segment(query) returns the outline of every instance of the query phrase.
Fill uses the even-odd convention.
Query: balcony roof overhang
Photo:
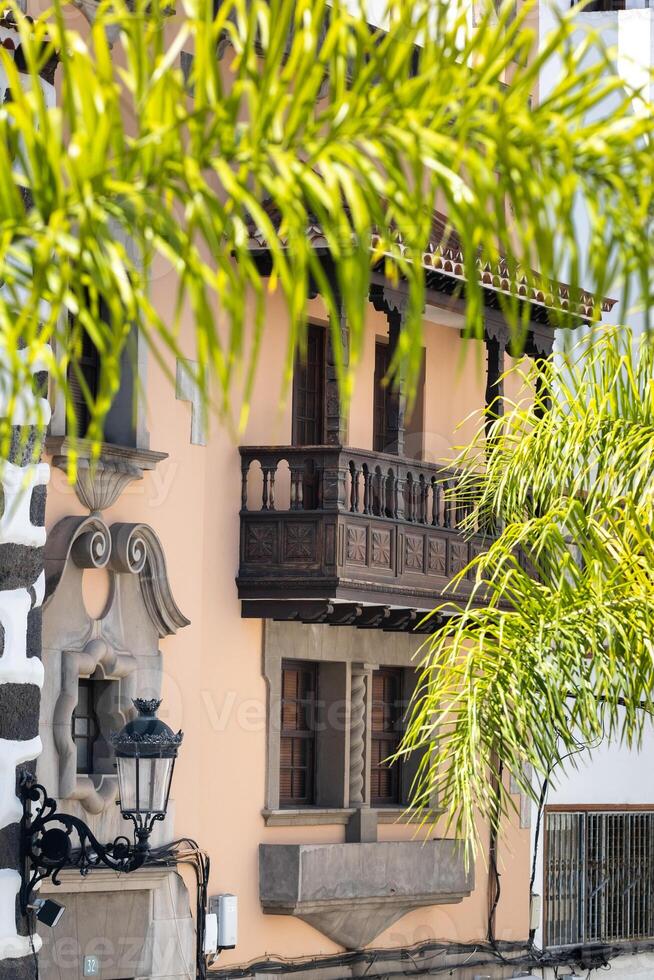
[[[431,613],[425,608],[371,604],[330,599],[243,599],[241,603],[241,618],[270,619],[282,622],[295,622],[307,624],[321,624],[335,626],[353,626],[360,629],[376,629],[388,632],[412,632],[418,634],[433,634],[444,622],[444,613]]]
[[[534,270],[527,275],[518,270],[512,272],[506,258],[501,255],[497,262],[491,263],[480,256],[476,260],[476,278],[483,291],[485,304],[492,309],[500,306],[503,298],[516,298],[530,307],[529,315],[532,321],[552,327],[564,325],[559,320],[568,317],[568,326],[594,322],[613,309],[618,300],[607,298],[598,299],[590,292],[555,280],[547,280]],[[463,246],[443,214],[434,211],[431,234],[421,258],[428,293],[463,296],[469,278],[465,264]],[[387,230],[384,234],[375,230],[370,237],[370,252],[377,257],[373,271],[383,273],[386,260],[397,256],[385,243],[392,241],[402,257],[406,258],[407,248],[400,235]],[[265,235],[254,221],[250,221],[248,247],[260,262],[265,274],[271,263],[269,247]],[[326,258],[330,255],[329,243],[317,218],[310,217],[306,229],[306,236],[315,251]],[[274,227],[279,230],[282,216],[270,201],[263,206]],[[281,247],[287,247],[287,242],[282,236]],[[401,279],[396,288],[402,289]]]

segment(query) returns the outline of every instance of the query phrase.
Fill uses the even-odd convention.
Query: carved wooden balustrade
[[[457,498],[457,476],[433,464],[370,451],[341,447],[316,446],[312,447],[240,447],[242,475],[239,594],[242,599],[335,599],[426,609],[432,608],[441,598],[452,576],[463,568],[484,543],[481,533],[467,539],[456,529],[470,507],[469,501]]]

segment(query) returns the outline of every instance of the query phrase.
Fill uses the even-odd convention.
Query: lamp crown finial
[[[152,699],[134,698],[133,703],[140,716],[145,717],[154,717],[163,699],[153,698]]]

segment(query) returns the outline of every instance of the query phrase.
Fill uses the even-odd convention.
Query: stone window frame
[[[112,730],[118,730],[124,725],[131,713],[131,700],[136,694],[136,673],[139,663],[132,653],[115,651],[104,639],[97,637],[87,642],[82,650],[62,650],[61,689],[55,706],[53,722],[53,735],[59,759],[59,799],[77,800],[88,813],[97,814],[102,812],[116,800],[118,785],[115,773],[99,773],[85,774],[77,771],[77,750],[72,734],[72,717],[77,703],[80,678],[91,678],[96,674],[99,680],[117,682],[118,688],[115,709],[106,716],[107,724]]]
[[[406,805],[370,807],[370,754],[371,716],[370,679],[376,667],[397,667],[405,670],[406,696],[410,697],[417,680],[409,672],[416,669],[415,655],[421,639],[410,634],[342,627],[265,620],[263,626],[263,673],[266,686],[266,763],[265,796],[262,812],[266,826],[347,825],[358,807],[363,805],[373,811],[379,824],[418,823],[437,817],[440,811],[435,799],[429,811],[412,809]],[[336,732],[330,729],[331,738],[317,741],[316,804],[296,809],[281,807],[279,801],[281,682],[282,661],[310,661],[319,663],[319,682],[321,707],[339,721]],[[352,684],[364,686],[364,730],[362,803],[350,800],[352,773],[351,759]],[[406,800],[417,762],[402,767],[402,798]]]

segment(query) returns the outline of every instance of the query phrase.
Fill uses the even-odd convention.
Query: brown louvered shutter
[[[402,669],[381,668],[374,671],[372,677],[371,750],[371,801],[373,805],[392,805],[401,803],[400,778],[400,765],[396,762],[391,765],[387,760],[398,748],[401,739],[404,708],[402,698]]]
[[[92,397],[96,398],[99,379],[100,363],[98,350],[85,332],[82,336],[82,351],[77,363],[77,370],[70,364],[67,377],[69,398],[72,405],[76,423],[76,435],[81,438],[86,435],[90,419],[89,409],[79,377],[78,372],[82,374]],[[71,435],[69,423],[67,421],[67,430]]]
[[[280,807],[308,806],[314,803],[315,768],[315,718],[317,691],[317,665],[291,661],[283,664],[282,671],[281,735],[280,740]]]

